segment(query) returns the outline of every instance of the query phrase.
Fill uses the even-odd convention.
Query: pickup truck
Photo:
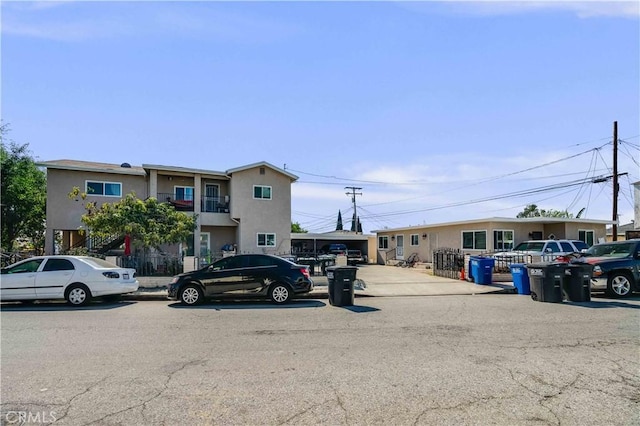
[[[364,259],[360,250],[350,249],[346,250],[347,262],[350,265],[356,265],[359,263],[363,263]]]
[[[640,291],[640,239],[628,240],[596,244],[584,252],[582,260],[593,265],[593,275],[591,283],[591,289],[596,291],[603,290],[611,297],[630,297],[634,291]]]

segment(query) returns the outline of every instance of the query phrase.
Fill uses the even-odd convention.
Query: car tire
[[[269,296],[272,302],[279,304],[283,304],[287,303],[291,300],[292,292],[288,285],[277,283],[272,285],[269,291]]]
[[[76,306],[80,306],[87,305],[90,301],[92,297],[90,290],[83,284],[71,284],[67,289],[65,293],[65,298],[70,305]]]
[[[631,296],[633,287],[632,279],[628,273],[622,272],[615,272],[610,275],[607,282],[607,294],[612,297],[621,298],[627,297]]]
[[[180,291],[180,300],[182,304],[192,306],[197,305],[203,302],[204,296],[202,291],[200,287],[194,284],[190,284],[183,287]]]

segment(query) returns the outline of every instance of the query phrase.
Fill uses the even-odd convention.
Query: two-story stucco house
[[[47,192],[45,253],[50,254],[88,242],[85,236],[78,231],[82,227],[81,216],[85,211],[83,202],[67,197],[73,188],[77,187],[87,194],[87,201],[95,202],[99,205],[106,202],[116,202],[133,191],[139,199],[154,197],[163,202],[171,203],[178,210],[197,215],[197,226],[192,241],[187,242],[186,247],[175,248],[191,256],[204,256],[220,250],[224,245],[234,246],[238,253],[289,253],[291,249],[291,185],[298,177],[265,161],[222,171],[203,170],[180,167],[145,164],[138,166],[110,164],[70,160],[57,160],[36,163],[47,170]],[[56,248],[56,240],[62,244]]]

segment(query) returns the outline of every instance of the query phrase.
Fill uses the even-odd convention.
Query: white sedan
[[[139,284],[136,278],[135,269],[121,268],[116,265],[101,259],[85,256],[63,256],[62,255],[32,257],[1,269],[0,279],[0,301],[27,301],[39,299],[65,299],[69,304],[78,306],[89,303],[92,298],[104,296],[117,297],[122,294],[129,293],[137,291]]]

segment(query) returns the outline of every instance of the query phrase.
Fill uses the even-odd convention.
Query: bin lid
[[[357,270],[358,268],[359,267],[348,265],[346,266],[330,266],[326,268],[327,271],[344,270]]]

